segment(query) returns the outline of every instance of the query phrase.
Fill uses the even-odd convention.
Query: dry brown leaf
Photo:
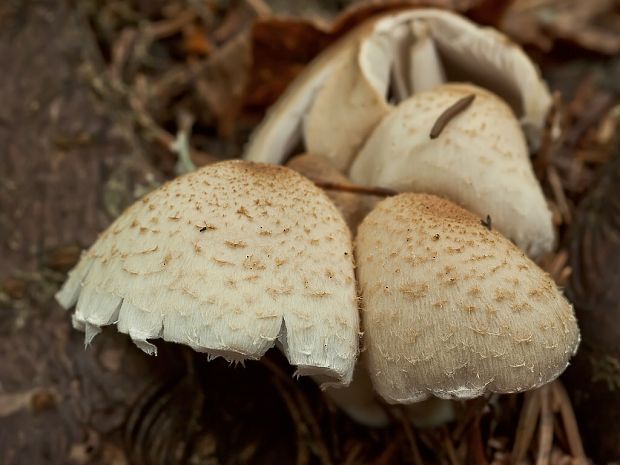
[[[182,50],[189,55],[207,56],[213,50],[213,46],[204,28],[196,25],[188,25],[183,30]]]

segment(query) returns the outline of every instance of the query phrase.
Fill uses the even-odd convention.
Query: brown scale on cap
[[[368,215],[359,227],[356,245],[358,276],[362,295],[363,321],[370,372],[375,388],[389,402],[412,403],[433,395],[445,398],[473,398],[488,392],[508,393],[532,389],[552,380],[563,371],[578,345],[579,334],[572,308],[551,279],[515,246],[496,231],[491,231],[480,223],[480,218],[444,199],[426,194],[402,194],[383,201]]]
[[[148,339],[159,338],[188,345],[199,351],[233,360],[257,359],[278,340],[291,363],[298,366],[300,374],[317,374],[324,381],[349,383],[358,348],[358,320],[350,232],[340,213],[323,192],[307,179],[288,168],[239,161],[231,161],[210,165],[169,182],[126,210],[84,255],[56,298],[67,308],[77,303],[74,324],[85,331],[87,343],[99,332],[101,326],[116,323],[119,331],[129,334],[137,345],[147,352],[156,351]]]
[[[326,158],[319,155],[311,154],[303,154],[294,157],[288,161],[286,166],[300,173],[315,182],[326,182],[346,186],[351,185],[350,180],[344,175]],[[351,230],[355,232],[358,225],[371,208],[376,203],[374,199],[362,194],[332,190],[325,190],[327,195],[341,212]]]

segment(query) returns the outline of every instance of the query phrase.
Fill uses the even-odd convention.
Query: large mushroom
[[[212,357],[221,357],[234,361],[259,358],[277,342],[300,375],[311,375],[324,384],[349,384],[358,350],[358,314],[350,232],[341,215],[324,193],[306,178],[287,168],[241,161],[230,161],[213,164],[169,182],[130,207],[107,229],[83,256],[57,295],[57,301],[67,309],[78,303],[73,317],[74,325],[85,332],[86,343],[90,342],[102,326],[116,324],[118,331],[129,334],[138,347],[149,353],[157,353],[150,339],[158,338],[187,345]]]
[[[248,160],[282,164],[300,142],[304,142],[306,151],[330,158],[335,165],[346,171],[370,131],[391,110],[390,100],[401,100],[416,92],[441,84],[443,80],[472,82],[493,92],[509,104],[534,146],[539,139],[551,101],[548,89],[534,65],[519,47],[497,31],[480,27],[460,16],[443,10],[418,8],[376,16],[356,28],[325,51],[307,67],[272,108],[264,121],[254,133],[246,152]]]
[[[447,84],[416,94],[401,103],[379,123],[357,155],[350,172],[351,181],[367,185],[379,185],[402,192],[409,191],[430,193],[444,196],[484,218],[489,215],[497,229],[531,256],[536,257],[551,250],[554,244],[554,231],[551,213],[533,171],[523,133],[510,107],[495,95],[479,87],[466,84]],[[463,107],[461,113],[456,113],[459,104]]]
[[[377,392],[389,403],[415,403],[433,396],[446,399],[470,399],[488,392],[511,393],[534,389],[559,377],[579,344],[579,332],[572,307],[561,294],[552,280],[509,241],[470,212],[444,199],[430,195],[407,193],[384,200],[367,216],[359,227],[355,246],[362,308],[366,353],[371,380]]]

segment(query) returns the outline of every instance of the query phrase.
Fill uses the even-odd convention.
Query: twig
[[[393,458],[395,453],[397,449],[398,442],[394,438],[373,463],[373,465],[388,465],[394,462]]]
[[[568,395],[565,389],[558,379],[551,384],[552,394],[559,407],[559,410],[571,453],[579,464],[587,464],[587,459],[583,446],[576,418]]]
[[[460,422],[453,431],[452,435],[454,441],[460,441],[466,430],[471,423],[479,416],[481,411],[487,404],[489,400],[488,397],[481,397],[467,402],[466,411],[462,418]]]
[[[441,427],[442,433],[444,446],[448,456],[451,465],[459,465],[459,463],[454,446],[450,433],[446,426]]]
[[[562,104],[560,91],[555,90],[552,96],[552,103],[547,115],[546,114],[545,122],[540,144],[535,162],[535,171],[538,178],[541,178],[546,170],[552,155],[552,152],[555,146],[554,143],[557,136],[553,133],[559,128],[560,122],[560,111]]]
[[[476,465],[488,465],[488,463],[482,441],[480,426],[480,411],[479,413],[469,427],[467,431],[467,435],[468,455],[470,459],[470,462]]]
[[[363,446],[361,442],[356,442],[351,448],[348,453],[342,465],[354,465],[358,463],[359,462],[358,458],[362,449]]]
[[[354,193],[357,194],[363,194],[384,197],[394,196],[400,194],[397,191],[390,189],[379,187],[371,187],[352,184],[342,184],[333,182],[316,180],[314,184],[323,189]]]
[[[296,410],[299,405],[300,418],[308,425],[311,434],[315,440],[313,443],[315,451],[320,460],[323,465],[332,465],[331,455],[324,441],[320,427],[305,397],[301,394],[297,385],[275,363],[264,357],[261,361],[275,376],[279,383],[285,383],[294,394],[296,403]]]
[[[547,169],[547,178],[551,187],[556,202],[564,220],[564,223],[569,224],[572,222],[572,217],[571,210],[568,204],[566,196],[563,189],[562,182],[556,168],[550,165]]]
[[[191,159],[190,150],[190,145],[189,141],[191,132],[191,128],[193,124],[193,116],[186,111],[182,111],[178,116],[178,127],[176,139],[169,146],[170,150],[176,153],[178,157],[175,167],[175,174],[180,175],[191,172],[196,170],[196,166]]]
[[[416,436],[410,423],[403,411],[402,408],[395,408],[394,411],[396,417],[401,424],[411,452],[412,458],[414,465],[424,465],[417,443]]]
[[[554,418],[551,406],[551,393],[549,385],[545,385],[537,390],[537,393],[540,397],[540,420],[539,443],[536,465],[548,465],[549,463],[552,448],[554,425]]]
[[[291,395],[283,385],[281,380],[278,376],[274,376],[274,382],[282,399],[286,405],[295,426],[297,449],[296,465],[306,465],[310,463],[309,436],[309,432],[303,421],[301,413]]]
[[[475,98],[475,94],[471,94],[460,99],[444,111],[438,118],[432,127],[429,135],[432,140],[438,137],[449,122],[456,116],[465,110],[471,105]]]
[[[540,410],[540,400],[537,391],[525,392],[524,402],[518,424],[510,463],[516,465],[520,463],[526,454],[535,430]]]

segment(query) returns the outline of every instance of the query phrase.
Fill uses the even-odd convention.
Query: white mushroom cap
[[[579,342],[579,332],[572,308],[551,279],[511,243],[496,231],[489,231],[476,216],[444,199],[430,195],[406,193],[384,200],[366,217],[359,227],[356,242],[357,270],[362,299],[362,318],[370,375],[376,391],[389,403],[415,403],[432,395],[442,398],[469,399],[489,392],[510,393],[532,389],[551,381],[565,369]]]
[[[322,381],[349,384],[358,350],[358,315],[350,233],[341,215],[324,193],[311,182],[292,170],[286,168],[240,161],[230,161],[210,165],[169,182],[130,207],[104,232],[82,258],[57,296],[61,305],[68,308],[77,303],[74,320],[76,327],[85,330],[87,344],[103,325],[116,324],[119,331],[130,335],[134,342],[146,352],[154,353],[156,349],[148,340],[158,338],[191,346],[195,350],[235,361],[259,358],[278,341],[290,362],[298,367],[298,374],[318,376]]]
[[[345,186],[351,184],[350,180],[339,171],[335,167],[329,160],[321,156],[313,154],[303,154],[292,158],[287,162],[286,166],[296,171],[315,182],[327,182]],[[339,210],[347,223],[351,231],[356,231],[358,225],[374,204],[374,199],[366,195],[334,190],[325,190],[326,194]]]
[[[481,27],[454,13],[436,9],[416,8],[377,16],[357,27],[318,56],[296,79],[269,112],[263,123],[255,131],[245,153],[248,160],[282,164],[293,148],[301,142],[303,120],[308,117],[305,130],[307,150],[324,156],[336,156],[340,167],[352,156],[350,152],[362,137],[362,129],[372,127],[371,121],[384,111],[387,100],[387,74],[394,68],[409,75],[396,77],[397,89],[406,88],[411,91],[428,86],[428,81],[445,77],[449,81],[469,81],[486,88],[497,94],[512,107],[534,146],[538,143],[552,99],[547,87],[535,66],[520,47],[495,30]],[[384,102],[374,102],[366,107],[372,110],[366,115],[359,114],[360,102],[367,103],[380,93]],[[352,142],[348,144],[342,135],[351,132]],[[426,63],[425,69],[415,69],[419,63]],[[408,66],[397,63],[405,56]],[[336,145],[345,149],[344,154],[337,152]],[[313,108],[315,98],[321,101]],[[406,58],[409,41],[410,57]],[[357,61],[349,59],[353,52]],[[340,77],[332,78],[338,72]]]
[[[430,91],[419,93],[403,102],[379,124],[362,149],[351,168],[350,177],[356,183],[381,186],[401,191],[425,192],[444,196],[485,218],[489,214],[496,228],[530,255],[535,257],[551,250],[554,242],[552,216],[532,168],[523,134],[510,108],[501,100],[489,92],[475,86],[463,84],[446,84]],[[476,97],[468,108],[450,120],[437,138],[431,139],[429,135],[437,119],[458,100],[472,94]]]
[[[365,41],[362,46],[366,49],[361,53],[353,46],[342,56],[342,60],[317,93],[305,119],[303,133],[306,151],[326,157],[339,171],[346,172],[358,150],[372,130],[381,119],[391,109],[386,100],[392,59],[391,53],[392,45],[387,37],[380,37],[385,40]]]

